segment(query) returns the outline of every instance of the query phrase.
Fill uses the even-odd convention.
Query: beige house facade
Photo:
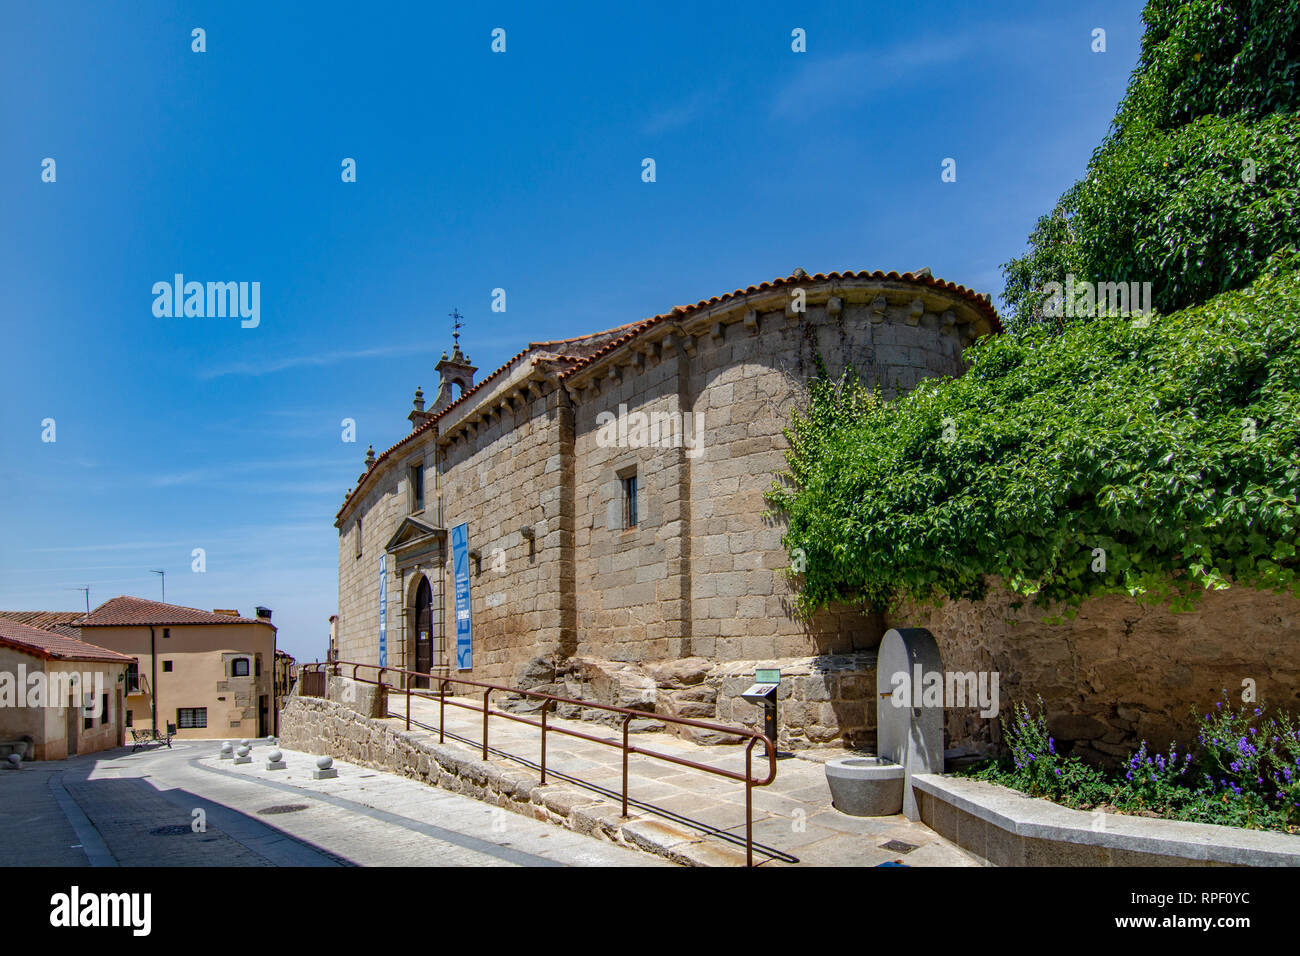
[[[781,526],[767,516],[763,496],[785,464],[783,429],[819,367],[835,378],[850,368],[891,397],[929,377],[961,374],[963,347],[1002,328],[987,298],[923,272],[796,274],[580,338],[532,343],[483,380],[458,345],[438,363],[439,389],[428,411],[417,389],[408,433],[380,455],[368,452],[365,471],[339,511],[339,603],[332,644],[340,660],[379,664],[382,620],[386,666],[434,674],[445,673],[514,686],[553,686],[593,694],[593,674],[615,675],[605,696],[670,713],[751,721],[755,715],[726,699],[751,665],[778,666],[804,676],[826,665],[867,680],[875,665],[867,656],[880,639],[879,623],[850,608],[801,621],[793,612]],[[862,696],[855,708],[806,707],[784,727],[794,743],[820,743],[868,729]],[[469,653],[458,639],[452,537],[461,524],[467,533]],[[661,678],[666,665],[688,670],[701,690],[682,701],[680,678]]]
[[[125,738],[125,675],[132,661],[128,656],[52,631],[0,619],[0,757],[14,753],[31,760],[58,760],[122,746]]]
[[[233,610],[206,611],[121,595],[104,603],[79,623],[82,637],[127,656],[135,662],[126,676],[126,722],[129,729],[170,731],[180,738],[255,738],[275,733],[277,706],[274,682],[276,671],[276,630],[266,609],[258,609],[258,616],[246,619]]]

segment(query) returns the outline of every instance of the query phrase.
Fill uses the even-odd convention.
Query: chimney
[[[256,615],[259,620],[263,620],[269,623],[272,617],[272,610],[262,606],[256,606],[255,611]]]

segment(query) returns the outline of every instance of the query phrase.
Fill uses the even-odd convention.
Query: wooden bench
[[[154,743],[165,743],[170,750],[173,733],[170,730],[165,734],[154,729],[139,730],[135,729],[131,730],[133,741],[132,753],[142,747]]]

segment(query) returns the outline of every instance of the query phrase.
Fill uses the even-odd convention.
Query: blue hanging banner
[[[468,523],[463,523],[451,529],[455,607],[456,611],[456,651],[457,669],[468,670],[472,668],[470,588],[468,542]]]
[[[386,621],[387,611],[387,591],[386,554],[381,554],[379,558],[379,638],[378,665],[382,667],[387,667]]]

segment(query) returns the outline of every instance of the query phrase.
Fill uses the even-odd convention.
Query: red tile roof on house
[[[0,619],[50,631],[75,639],[79,639],[78,623],[87,616],[83,611],[60,612],[38,611],[0,611]]]
[[[1004,331],[1001,321],[989,298],[960,285],[933,277],[927,269],[913,272],[855,271],[808,274],[801,269],[786,277],[781,277],[685,306],[676,306],[670,312],[618,326],[611,329],[569,339],[531,344],[507,360],[504,364],[380,454],[361,477],[355,489],[350,490],[336,514],[336,525],[350,504],[358,497],[367,480],[390,455],[420,435],[434,428],[447,413],[461,405],[525,356],[535,352],[532,364],[549,361],[566,366],[559,371],[558,377],[563,380],[630,341],[642,332],[668,319],[679,320],[695,312],[736,298],[785,286],[848,279],[862,279],[908,282],[954,293],[965,300],[988,320],[993,331],[1000,334]],[[553,353],[554,346],[567,346],[563,352]]]
[[[128,596],[118,596],[105,602],[93,610],[89,617],[80,622],[80,627],[119,626],[230,624],[255,623],[275,627],[269,621],[221,614],[183,606],[174,605]]]
[[[0,620],[0,644],[48,660],[93,661],[113,663],[130,663],[135,658],[48,630],[17,623],[9,620]]]

